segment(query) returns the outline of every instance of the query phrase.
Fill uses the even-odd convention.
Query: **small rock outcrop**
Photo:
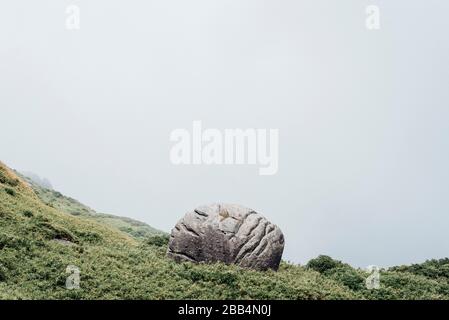
[[[214,204],[200,207],[186,214],[176,225],[171,233],[167,255],[176,261],[207,262],[222,262],[228,264],[235,264],[240,266],[257,270],[278,269],[284,248],[284,237],[280,229],[258,213],[253,210],[238,205],[222,204]]]

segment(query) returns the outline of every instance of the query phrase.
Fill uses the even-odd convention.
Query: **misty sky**
[[[402,264],[449,256],[449,2],[433,0],[410,1],[254,0],[191,1],[83,0],[2,1],[0,8],[0,159],[14,169],[34,172],[49,179],[56,189],[100,211],[133,217],[168,232],[185,212],[199,205],[215,202],[239,203],[259,211],[283,230],[286,240],[284,259],[303,264],[319,254],[326,254],[357,266]],[[273,176],[259,176],[256,166],[174,166],[169,162],[170,132],[177,128],[191,129],[193,120],[201,120],[205,128],[279,128],[279,173]],[[371,4],[380,6],[381,30],[369,31],[365,26],[365,7]],[[67,31],[65,10],[70,3],[80,6],[80,30]]]

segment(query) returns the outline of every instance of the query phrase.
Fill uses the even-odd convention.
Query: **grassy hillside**
[[[88,219],[94,220],[129,234],[133,237],[141,239],[149,236],[165,234],[163,232],[152,227],[147,224],[130,218],[117,216],[109,214],[99,213],[85,205],[74,199],[66,196],[55,190],[45,187],[40,181],[36,181],[33,174],[22,174],[14,170],[15,174],[29,185],[40,199],[49,206],[72,215],[78,216],[82,216]]]
[[[125,233],[94,220],[86,215],[73,216],[45,204],[36,194],[32,188],[0,162],[0,299],[377,299],[381,298],[396,299],[447,299],[449,295],[449,285],[446,277],[431,276],[410,270],[383,271],[381,275],[381,290],[366,290],[363,284],[368,274],[327,257],[320,257],[312,261],[306,266],[297,266],[283,262],[278,272],[258,272],[220,264],[206,265],[196,265],[189,263],[178,264],[165,257],[167,237],[156,236],[139,241]],[[81,270],[81,289],[68,290],[64,287],[67,275],[65,271],[68,265],[75,265]]]

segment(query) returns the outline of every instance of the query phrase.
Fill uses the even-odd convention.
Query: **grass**
[[[162,234],[148,237],[136,238],[101,220],[96,220],[84,214],[75,216],[45,203],[29,185],[0,163],[0,299],[447,299],[449,295],[448,279],[436,272],[427,277],[424,269],[403,267],[381,273],[381,290],[369,290],[364,287],[364,280],[369,274],[327,257],[319,257],[305,267],[282,262],[278,272],[271,271],[259,272],[221,264],[207,264],[176,263],[165,257],[168,237]],[[65,289],[66,267],[75,264],[80,270],[80,289],[70,290]],[[432,268],[447,268],[447,263],[440,266],[432,264]],[[8,188],[14,190],[14,197],[7,192]]]
[[[147,224],[130,218],[117,216],[110,214],[100,213],[72,198],[64,195],[56,190],[44,188],[39,182],[33,180],[32,178],[18,172],[13,172],[21,179],[25,182],[32,188],[34,192],[45,204],[58,210],[75,216],[80,216],[95,221],[99,222],[126,233],[135,238],[142,239],[150,236],[163,234],[165,233],[152,227]]]

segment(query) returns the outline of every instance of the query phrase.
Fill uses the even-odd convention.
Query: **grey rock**
[[[254,210],[237,205],[223,204],[214,204],[200,207],[186,214],[176,225],[171,233],[167,255],[176,261],[205,262],[222,262],[228,264],[235,264],[240,266],[257,270],[278,269],[284,248],[284,237],[280,229]]]

